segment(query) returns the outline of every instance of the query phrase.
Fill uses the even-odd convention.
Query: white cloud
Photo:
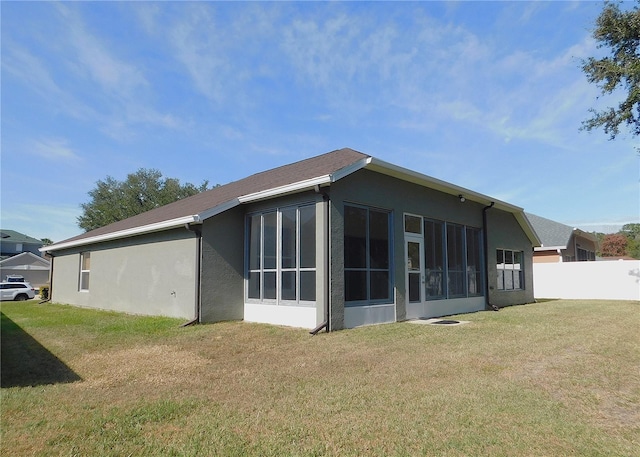
[[[27,150],[32,150],[34,154],[48,160],[77,160],[80,158],[68,144],[68,140],[57,138],[45,138],[47,139],[34,140],[30,146],[27,146]]]
[[[65,19],[66,32],[68,32],[67,45],[75,51],[78,67],[81,72],[88,72],[91,78],[105,90],[122,95],[129,95],[148,84],[141,70],[134,65],[116,57],[97,36],[87,30],[81,16],[76,11],[62,4],[57,4],[58,10]]]
[[[48,97],[57,97],[61,95],[61,91],[44,63],[25,48],[15,43],[6,43],[7,39],[3,37],[5,42],[3,46],[2,65],[3,68],[23,83],[41,95]]]
[[[219,31],[214,19],[211,14],[207,4],[196,4],[187,6],[187,14],[180,18],[180,21],[172,25],[170,31],[170,43],[174,51],[174,57],[183,64],[198,90],[212,101],[219,102],[224,98],[227,88],[223,82],[230,72],[226,65],[229,60],[225,58],[226,47],[229,38]]]
[[[77,218],[81,213],[79,206],[69,205],[53,205],[25,204],[17,208],[8,210],[3,207],[1,222],[2,227],[8,228],[38,239],[48,238],[56,242],[64,240],[82,233],[82,231],[77,225]]]

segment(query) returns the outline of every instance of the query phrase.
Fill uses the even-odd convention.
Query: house
[[[30,252],[36,255],[40,256],[40,249],[44,243],[40,240],[28,236],[13,230],[0,229],[0,261],[24,252]]]
[[[535,247],[533,261],[535,263],[550,263],[584,261],[595,261],[598,244],[597,238],[592,234],[564,224],[529,213],[525,213],[527,217],[537,234],[541,242],[541,246]]]
[[[49,277],[50,261],[30,252],[23,252],[23,253],[10,257],[0,261],[0,276],[4,282],[6,275],[19,275],[32,285],[37,288],[48,283]]]
[[[52,258],[52,301],[140,314],[172,316],[202,322],[237,320],[331,330],[424,317],[434,317],[533,302],[532,254],[539,240],[521,208],[349,149],[342,149],[253,175],[43,248]]]

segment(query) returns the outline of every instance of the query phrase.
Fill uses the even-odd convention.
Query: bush
[[[49,295],[50,287],[48,284],[40,287],[39,292],[41,299],[45,300],[49,298]]]

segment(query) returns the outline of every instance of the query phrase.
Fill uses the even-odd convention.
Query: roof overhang
[[[64,242],[41,248],[40,252],[49,252],[101,242],[165,230],[191,224],[201,224],[204,220],[224,212],[239,205],[324,187],[362,169],[366,169],[436,190],[448,194],[456,196],[462,196],[467,200],[496,208],[513,214],[519,224],[534,246],[538,246],[542,243],[521,208],[479,193],[372,157],[366,157],[338,170],[331,174],[324,175],[261,191],[240,196],[195,215],[191,215],[161,222],[105,234]]]
[[[590,232],[586,232],[578,228],[574,228],[573,230],[574,234],[575,234],[588,239],[596,244],[596,248],[598,248],[599,244],[597,237],[592,233]]]
[[[511,213],[515,218],[527,236],[534,246],[538,246],[542,243],[526,216],[523,208],[508,203],[474,191],[437,179],[381,160],[370,157],[367,161],[366,168],[370,170],[436,190],[448,194],[456,196],[462,196],[467,200],[488,206]]]
[[[238,198],[239,203],[243,204],[272,198],[313,189],[317,186],[323,186],[333,182],[332,175],[326,175],[314,178],[297,182],[283,186],[273,188],[262,191],[244,195]]]
[[[72,240],[44,247],[39,249],[42,252],[51,252],[101,242],[125,238],[138,235],[156,232],[192,224],[198,224],[202,222],[197,214],[183,217],[128,229],[76,240]]]
[[[539,246],[534,248],[535,252],[546,251],[558,251],[563,250],[567,248],[567,246]]]
[[[331,174],[301,181],[282,186],[240,196],[222,204],[198,214],[199,219],[202,221],[233,208],[241,204],[245,204],[277,197],[311,190],[328,185],[333,181]]]

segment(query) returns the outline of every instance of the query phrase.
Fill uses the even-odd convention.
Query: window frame
[[[88,292],[90,285],[91,256],[91,251],[84,251],[80,253],[79,276],[78,290],[82,292]]]
[[[386,209],[353,203],[349,202],[344,204],[344,230],[343,241],[344,263],[343,267],[344,289],[344,299],[345,307],[354,307],[384,304],[389,304],[394,302],[393,293],[393,275],[394,271],[393,266],[393,212]],[[348,207],[366,211],[365,226],[364,266],[347,266],[347,241],[346,216]],[[371,236],[372,232],[371,223],[371,213],[373,212],[386,215],[387,222],[386,227],[387,242],[386,263],[386,268],[372,266],[372,253]],[[348,286],[348,273],[357,273],[364,274],[366,295],[365,299],[347,300]],[[382,298],[372,298],[372,287],[375,281],[372,281],[372,276],[386,274],[387,287],[386,297]]]
[[[485,261],[484,247],[482,241],[482,229],[467,225],[423,216],[419,216],[422,220],[422,234],[425,263],[424,267],[425,281],[425,301],[445,300],[461,298],[480,297],[485,296],[485,286],[484,279],[486,272],[484,267]],[[451,293],[451,272],[462,277],[463,293]],[[462,263],[455,268],[451,267],[450,250],[457,248],[461,249]],[[455,245],[450,242],[450,230],[457,230],[462,238]],[[435,295],[429,293],[430,289],[429,284],[437,283],[440,294]],[[476,292],[470,292],[470,278],[471,274],[475,275]],[[471,271],[469,267],[471,253],[473,255],[476,268]],[[416,233],[405,231],[405,236],[421,236]],[[474,243],[469,243],[469,233],[474,234]],[[416,217],[415,214],[405,213],[403,220],[408,217]],[[477,249],[473,253],[469,252],[470,247]],[[431,287],[432,292],[436,289]]]
[[[250,303],[285,306],[315,306],[317,299],[316,285],[318,260],[316,252],[317,246],[317,218],[315,201],[276,207],[248,213],[245,218],[245,287],[244,296],[245,302]],[[313,266],[301,266],[302,260],[302,250],[301,246],[302,232],[302,220],[301,211],[310,209],[313,231],[314,246],[305,253],[307,261],[309,253],[313,253]],[[265,267],[265,216],[275,215],[275,226],[273,231],[275,235],[275,257]],[[283,278],[293,273],[295,288],[295,298],[284,298]],[[309,279],[309,275],[304,273],[313,273],[313,280],[311,286],[304,291],[313,291],[313,300],[303,299],[302,294],[302,278]],[[274,297],[265,295],[265,274],[275,275],[275,286]],[[283,214],[295,210],[295,226],[293,239],[291,229],[286,233],[285,228],[290,229]],[[258,239],[254,238],[253,223],[255,217],[259,218],[259,228]],[[285,257],[283,250],[285,238],[292,242],[285,245],[294,249]],[[257,275],[257,289],[252,288],[252,275]],[[250,295],[254,290],[258,291],[258,297]],[[258,251],[256,259],[254,250],[257,246]],[[308,234],[305,238],[309,239]]]
[[[498,291],[502,292],[521,291],[526,289],[524,271],[524,251],[501,248],[496,248],[496,286]],[[515,261],[519,256],[519,262]],[[502,257],[502,262],[499,261]]]

